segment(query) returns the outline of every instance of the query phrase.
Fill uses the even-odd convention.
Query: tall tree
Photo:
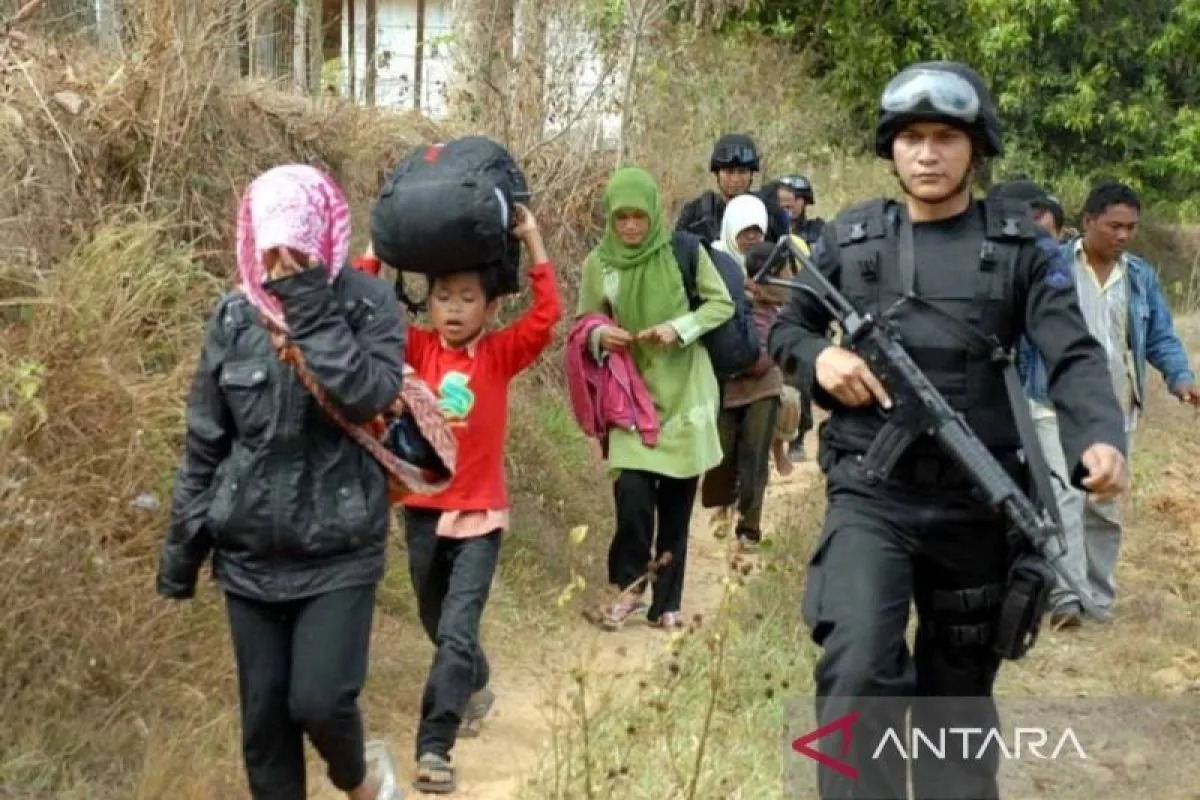
[[[449,110],[452,115],[481,129],[507,139],[509,125],[508,104],[511,94],[508,78],[514,51],[514,26],[515,0],[455,0],[453,13],[454,23],[453,65],[448,93]]]

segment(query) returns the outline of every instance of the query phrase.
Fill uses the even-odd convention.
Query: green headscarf
[[[623,166],[614,173],[605,191],[606,230],[600,242],[589,258],[597,260],[620,278],[610,289],[611,312],[621,327],[636,333],[658,324],[668,322],[689,312],[684,292],[680,268],[675,259],[670,235],[664,220],[660,195],[653,177],[643,169]],[[618,210],[639,210],[649,216],[650,228],[640,245],[632,247],[622,242],[615,229],[615,218]],[[594,270],[592,276],[595,293],[604,292],[600,270]],[[634,356],[639,365],[649,352],[644,346],[634,346]],[[581,296],[581,305],[587,299],[586,294]]]
[[[670,248],[671,239],[665,225],[660,194],[653,177],[645,170],[635,167],[622,167],[615,172],[607,185],[604,197],[606,220],[606,230],[598,248],[598,253],[606,263],[618,269],[627,269],[644,265],[652,259],[673,259]],[[650,218],[650,228],[639,246],[631,247],[622,242],[615,229],[615,215],[618,210],[635,210],[643,212]]]

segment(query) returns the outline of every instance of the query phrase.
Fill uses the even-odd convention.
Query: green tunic
[[[661,428],[658,445],[647,448],[638,432],[614,429],[609,432],[609,464],[613,470],[637,469],[677,478],[697,477],[722,461],[718,430],[719,388],[706,351],[699,337],[732,317],[734,307],[724,283],[702,247],[698,258],[697,287],[702,303],[695,312],[689,310],[681,276],[663,220],[660,197],[652,178],[639,168],[623,168],[612,176],[605,198],[609,222],[603,242],[586,258],[577,313],[605,313],[633,335],[662,323],[670,323],[679,336],[679,343],[668,347],[634,342],[630,351],[654,401]],[[651,228],[639,247],[624,246],[612,228],[615,211],[628,209],[640,210],[650,216]]]

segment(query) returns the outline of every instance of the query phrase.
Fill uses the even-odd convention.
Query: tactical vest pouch
[[[1015,560],[1010,569],[1005,592],[996,622],[996,632],[992,646],[994,651],[1004,659],[1017,660],[1023,657],[1036,643],[1042,619],[1048,609],[1050,593],[1055,584],[1055,574],[1046,559],[1035,553],[1024,553]]]

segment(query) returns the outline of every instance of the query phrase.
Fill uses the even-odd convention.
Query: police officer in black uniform
[[[807,176],[800,174],[790,174],[779,177],[777,185],[791,193],[798,203],[787,209],[790,217],[790,229],[792,233],[800,236],[811,246],[817,241],[823,230],[825,222],[821,217],[809,217],[808,212],[816,203],[814,187]]]
[[[769,349],[784,369],[798,368],[815,377],[814,400],[832,413],[821,427],[820,463],[828,481],[825,525],[808,570],[802,616],[823,653],[815,669],[818,717],[824,725],[863,708],[861,697],[973,696],[972,716],[956,723],[985,729],[996,724],[996,708],[990,697],[1000,661],[990,646],[1012,556],[1003,518],[979,502],[963,472],[945,457],[932,438],[923,435],[905,449],[893,471],[882,478],[863,462],[892,405],[885,387],[859,356],[828,341],[830,316],[812,296],[797,291],[770,334]],[[816,249],[818,267],[860,311],[880,315],[909,293],[1010,347],[1025,332],[1050,365],[1051,387],[1074,484],[1100,498],[1114,497],[1127,487],[1122,420],[1100,346],[1088,333],[1069,274],[1048,237],[1038,238],[1026,207],[973,201],[969,187],[984,158],[1002,153],[1000,126],[990,94],[977,72],[961,63],[931,62],[906,67],[889,82],[881,98],[875,141],[877,155],[890,160],[904,194],[903,202],[874,201],[851,208],[828,225]],[[954,335],[939,315],[911,301],[891,318],[906,350],[1000,461],[1026,487],[1018,434],[1000,369]],[[905,762],[887,756],[874,761],[858,747],[876,744],[889,726],[904,732],[904,720],[862,716],[853,730],[858,780],[820,768],[821,798],[906,798]],[[924,758],[911,762],[915,797],[996,798],[995,760],[958,759],[957,738],[944,760]],[[904,635],[912,601],[919,621],[912,655]],[[912,703],[912,727],[931,728],[920,703]]]
[[[752,138],[745,134],[723,134],[715,143],[710,157],[709,170],[716,177],[718,191],[709,190],[684,205],[676,222],[675,231],[688,232],[698,236],[707,244],[721,239],[721,225],[728,201],[741,194],[749,193],[755,175],[760,169],[760,155]],[[767,241],[774,241],[786,234],[787,226],[777,202],[767,203],[769,230],[764,232]]]

